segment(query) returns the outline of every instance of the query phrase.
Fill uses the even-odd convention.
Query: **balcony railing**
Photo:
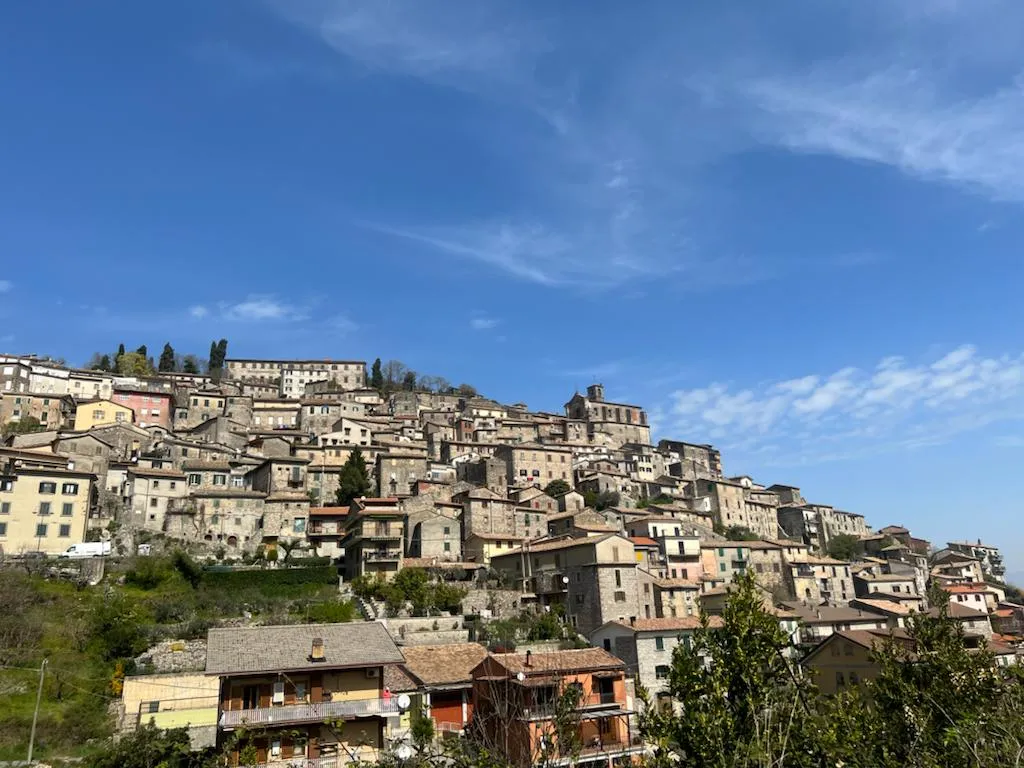
[[[342,755],[314,758],[297,757],[285,758],[269,763],[262,763],[243,765],[238,768],[340,768],[351,765],[365,765],[375,762],[376,751],[371,748],[354,748],[352,756],[346,754]]]
[[[401,553],[397,551],[363,551],[363,558],[364,562],[380,562],[397,561],[401,559]]]
[[[590,709],[600,708],[600,712],[593,713],[595,717],[617,716],[621,714],[629,714],[631,710],[626,710],[623,703],[617,700],[613,691],[606,692],[595,692],[581,699],[575,710],[576,716],[586,719]],[[521,718],[526,719],[542,719],[556,716],[559,705],[556,701],[552,701],[524,707]],[[617,712],[607,713],[608,709],[617,709]]]
[[[400,710],[395,699],[378,699],[371,699],[347,701],[327,702],[236,710],[227,710],[222,712],[220,722],[221,728],[231,728],[246,725],[279,725],[326,721],[332,719],[383,716],[399,714]]]

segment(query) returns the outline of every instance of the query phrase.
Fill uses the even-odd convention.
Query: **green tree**
[[[126,351],[124,343],[120,343],[117,351],[114,357],[114,369],[117,370],[120,358],[123,357]]]
[[[856,536],[841,533],[836,535],[829,540],[827,547],[827,552],[830,557],[849,562],[854,560],[859,556],[862,551],[862,543]]]
[[[201,371],[201,366],[198,359],[195,355],[186,355],[183,360],[182,368],[185,373],[198,375]]]
[[[339,487],[336,493],[337,502],[341,505],[349,505],[353,500],[367,495],[371,489],[371,485],[365,461],[359,447],[355,447],[342,467],[339,478]]]
[[[158,369],[161,372],[173,372],[176,367],[175,351],[168,341],[164,346],[159,360]]]
[[[144,359],[148,357],[148,352],[147,345],[143,344],[137,348],[136,353],[143,357]]]
[[[642,695],[646,704],[640,730],[655,748],[652,763],[661,767],[676,764],[722,768],[741,766],[797,764],[771,762],[764,753],[765,746],[778,740],[791,740],[791,751],[800,754],[799,724],[805,722],[802,700],[804,684],[794,675],[784,654],[789,644],[787,635],[780,628],[777,618],[765,611],[754,578],[750,573],[741,576],[723,611],[721,628],[712,628],[705,614],[690,644],[679,643],[673,651],[668,687],[673,698],[681,705],[682,715],[652,706],[645,691]]]
[[[413,391],[416,389],[417,381],[417,376],[414,370],[409,370],[405,372],[402,381],[402,388],[407,391]]]
[[[147,376],[153,373],[151,365],[147,358],[138,352],[128,352],[121,355],[117,358],[117,373],[128,376]]]
[[[726,528],[724,534],[727,540],[732,541],[750,541],[759,540],[758,536],[745,526],[734,525]]]
[[[212,754],[191,751],[188,730],[184,728],[162,730],[147,722],[136,729],[111,740],[83,762],[86,768],[199,768],[215,765]]]
[[[457,394],[466,398],[478,397],[478,392],[474,386],[464,383],[457,386]]]
[[[547,484],[543,492],[552,497],[559,497],[571,491],[572,489],[571,485],[566,481],[561,479],[556,479]]]
[[[384,376],[383,376],[381,359],[378,356],[372,364],[370,386],[374,389],[380,391],[384,389]]]

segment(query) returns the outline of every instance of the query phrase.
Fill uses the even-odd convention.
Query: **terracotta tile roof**
[[[476,643],[457,643],[452,644],[425,646],[411,646],[401,649],[405,659],[404,668],[414,680],[419,680],[424,686],[449,686],[459,684],[470,685],[472,678],[472,671],[488,654],[486,648]]]
[[[144,476],[175,478],[176,479],[184,479],[186,475],[182,472],[174,469],[154,468],[138,467],[134,466],[127,470],[129,474]]]
[[[638,632],[694,630],[701,627],[701,622],[699,616],[689,616],[685,617],[675,617],[648,619],[638,619],[632,625],[626,622],[615,622]],[[710,628],[719,628],[723,626],[723,619],[718,616],[709,616],[709,624]]]
[[[700,582],[686,579],[657,579],[653,582],[661,589],[675,589],[679,588],[690,589],[700,589]]]
[[[629,540],[633,542],[635,545],[644,546],[652,546],[656,547],[660,545],[653,539],[648,537],[629,537]]]
[[[324,506],[322,507],[310,507],[309,512],[310,515],[332,516],[347,516],[349,513],[349,507],[345,506]]]
[[[901,615],[908,615],[914,611],[911,607],[892,601],[881,599],[857,598],[855,602],[858,605],[862,605],[866,608]]]
[[[983,593],[988,591],[987,585],[983,584],[964,584],[960,585],[953,585],[943,586],[942,589],[951,594],[960,594]]]
[[[563,549],[567,549],[580,546],[592,546],[607,540],[612,537],[619,535],[615,533],[607,533],[603,535],[594,537],[576,538],[567,537],[547,542],[543,542],[538,544],[531,544],[528,549],[529,554]],[[519,549],[501,554],[504,556],[511,554],[519,555],[523,552]]]
[[[514,674],[520,671],[529,674],[551,672],[563,672],[570,673],[580,671],[598,669],[625,669],[625,663],[602,648],[584,648],[531,654],[528,667],[526,654],[490,654],[490,658],[510,673]]]

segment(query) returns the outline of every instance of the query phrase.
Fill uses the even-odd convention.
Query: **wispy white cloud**
[[[239,302],[232,304],[219,304],[221,314],[224,319],[245,322],[273,320],[282,321],[294,321],[307,319],[308,315],[305,310],[279,300],[275,297],[270,295],[258,295],[254,294]]]
[[[494,329],[500,324],[500,321],[496,318],[481,314],[479,314],[471,318],[470,322],[470,326],[473,330],[482,331]]]
[[[10,291],[14,284],[10,281],[4,280],[0,280],[0,293],[4,293]]]
[[[751,119],[759,138],[802,152],[831,154],[849,159],[891,165],[914,177],[957,184],[1000,200],[1024,201],[1024,111],[1020,107],[1024,94],[1021,81],[1015,79],[986,91],[965,96],[943,83],[940,74],[922,69],[894,66],[874,72],[841,61],[804,75],[758,77],[740,85],[741,92],[760,112]]]
[[[205,317],[209,314],[208,308],[202,305],[193,305],[188,310],[189,316],[196,319],[201,319]]]
[[[828,374],[815,374],[736,390],[725,382],[676,392],[660,408],[662,429],[698,440],[709,439],[752,452],[762,451],[785,441],[792,446],[791,457],[802,462],[848,455],[852,451],[943,444],[957,434],[996,422],[1024,418],[1024,356],[982,357],[974,346],[964,345],[933,361],[913,365],[898,357],[885,358],[869,370],[849,366]]]

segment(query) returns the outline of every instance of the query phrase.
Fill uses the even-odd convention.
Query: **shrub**
[[[169,562],[161,558],[144,556],[135,559],[132,566],[125,574],[125,582],[144,590],[151,590],[156,588],[171,576],[172,571]]]

